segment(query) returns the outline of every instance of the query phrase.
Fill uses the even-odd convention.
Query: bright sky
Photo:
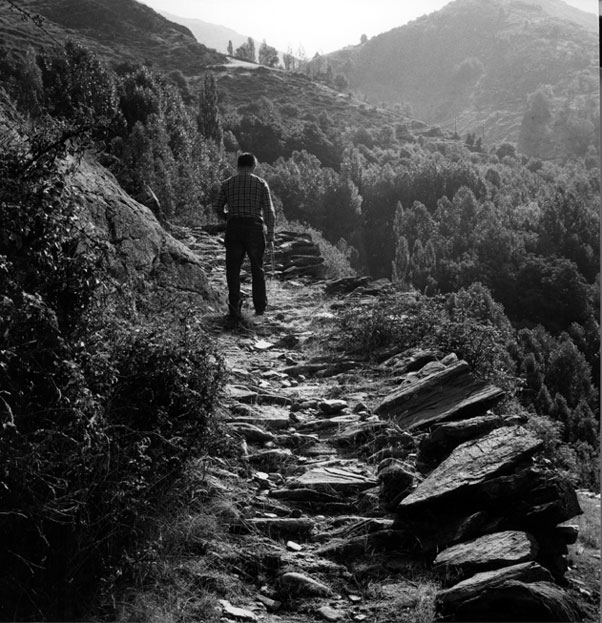
[[[301,45],[307,57],[312,57],[316,52],[327,53],[346,46],[359,43],[362,33],[370,37],[392,29],[445,6],[451,0],[215,0],[139,0],[155,10],[228,27],[243,35],[252,36],[258,43],[265,39],[268,44],[285,51],[290,47],[296,55]],[[598,13],[598,0],[565,0],[571,5],[594,14]]]

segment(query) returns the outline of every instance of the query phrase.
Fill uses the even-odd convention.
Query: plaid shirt
[[[214,205],[219,216],[224,217],[224,206],[228,205],[227,218],[238,217],[254,217],[263,220],[267,227],[267,240],[273,240],[275,219],[275,212],[267,182],[261,178],[251,173],[244,172],[233,176],[225,180],[222,184],[216,201]]]

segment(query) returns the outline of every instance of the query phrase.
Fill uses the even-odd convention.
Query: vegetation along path
[[[198,479],[197,494],[179,525],[186,544],[177,557],[175,609],[188,620],[243,621],[366,621],[501,620],[595,621],[599,557],[575,524],[584,502],[568,483],[546,467],[539,454],[542,443],[524,426],[525,422],[495,409],[503,398],[503,390],[473,378],[466,364],[451,353],[383,348],[373,353],[335,353],[327,341],[336,332],[335,311],[343,306],[358,308],[386,292],[390,284],[351,278],[329,283],[303,275],[282,280],[282,262],[278,262],[279,275],[268,277],[269,310],[260,318],[247,309],[242,325],[229,327],[218,309],[204,318],[225,357],[229,374],[224,412],[233,444],[240,449],[241,460],[202,458],[191,477]],[[221,239],[198,228],[187,242],[205,261],[214,288],[223,292],[225,280]],[[278,250],[299,242],[297,236],[279,233]],[[586,500],[590,516],[599,499]],[[251,285],[243,276],[243,290]]]

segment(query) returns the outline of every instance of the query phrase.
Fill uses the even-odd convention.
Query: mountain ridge
[[[490,0],[479,2],[472,0],[456,0],[440,10],[370,39],[362,45],[328,54],[310,63],[314,70],[327,64],[335,74],[342,73],[347,79],[352,90],[362,93],[368,101],[410,105],[413,110],[420,111],[422,120],[464,134],[470,132],[485,133],[489,141],[518,141],[520,126],[530,96],[539,88],[549,88],[558,105],[576,94],[572,79],[578,73],[587,72],[587,95],[597,97],[597,80],[591,48],[597,44],[593,26],[589,31],[578,23],[586,14],[557,0],[550,4],[552,13],[543,9],[547,4],[540,1]]]
[[[226,26],[221,25],[194,18],[188,18],[166,12],[160,12],[160,14],[173,23],[185,26],[199,42],[222,53],[226,53],[228,44],[228,41],[232,41],[233,48],[235,49],[247,41],[249,36],[240,33]]]
[[[19,56],[26,45],[32,45],[36,50],[49,49],[69,37],[75,37],[104,59],[115,64],[126,62],[141,62],[168,70],[178,69],[188,74],[198,72],[198,68],[209,64],[223,62],[225,56],[200,44],[186,27],[172,22],[142,3],[117,0],[24,0],[21,4],[23,9],[43,19],[42,29],[29,20],[23,21],[9,5],[0,7],[0,27],[4,41],[0,45],[8,55]]]

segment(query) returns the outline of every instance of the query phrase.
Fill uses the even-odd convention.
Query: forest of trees
[[[33,567],[15,570],[15,576],[27,586],[38,559],[73,527],[73,550],[64,553],[77,559],[76,544],[92,548],[95,540],[103,540],[102,560],[76,560],[90,575],[115,552],[110,547],[129,538],[125,525],[155,494],[148,465],[154,465],[160,476],[201,442],[195,435],[182,447],[161,446],[161,457],[143,444],[147,434],[135,421],[122,421],[132,397],[115,380],[118,371],[146,370],[148,374],[136,382],[156,385],[158,372],[150,373],[157,359],[178,369],[198,369],[198,375],[185,380],[172,374],[181,398],[156,411],[158,431],[163,435],[163,408],[187,409],[191,403],[208,414],[215,399],[221,371],[207,345],[195,344],[192,351],[169,331],[164,344],[157,341],[158,328],[135,334],[117,322],[110,331],[120,334],[119,349],[85,315],[100,275],[98,258],[73,255],[75,233],[68,208],[61,204],[60,156],[91,148],[129,194],[145,203],[150,188],[159,201],[149,203],[161,221],[176,224],[202,224],[211,219],[211,203],[217,183],[229,172],[238,150],[253,150],[261,162],[259,172],[271,186],[280,221],[299,221],[318,230],[344,253],[358,273],[391,279],[400,291],[414,289],[435,300],[445,295],[452,308],[483,303],[482,325],[503,328],[505,354],[518,381],[516,398],[522,409],[554,430],[559,447],[558,461],[570,469],[576,485],[599,490],[599,222],[600,184],[599,151],[593,146],[565,162],[552,162],[521,154],[513,144],[484,145],[473,140],[415,134],[409,124],[348,126],[335,121],[327,110],[304,114],[294,102],[274,104],[264,97],[235,108],[222,101],[214,76],[208,72],[195,84],[178,72],[164,76],[142,66],[122,65],[111,69],[83,47],[69,41],[55,56],[37,55],[31,50],[18,59],[0,58],[0,91],[4,120],[1,193],[0,302],[7,312],[0,321],[0,410],[4,424],[1,446],[3,485],[11,494],[12,511],[2,519],[9,539],[21,529],[18,507],[40,503],[57,534],[40,523],[29,525],[25,535],[43,534],[46,544],[21,544]],[[103,479],[107,489],[96,489],[91,479],[104,469],[100,458],[107,443],[126,458]],[[41,472],[27,485],[22,472],[33,456]],[[14,433],[16,422],[26,421],[31,435],[26,441]],[[124,507],[119,515],[109,506],[116,486]],[[93,497],[95,517],[84,517],[83,497]],[[44,358],[36,360],[31,337],[45,343]],[[52,371],[59,390],[42,380],[45,365]],[[33,417],[53,405],[57,421]],[[141,469],[125,482],[120,480],[127,465]],[[41,435],[60,421],[64,431],[51,437]],[[106,537],[112,521],[124,530]],[[125,424],[133,429],[131,436],[115,433]],[[98,530],[92,536],[82,528],[88,521]],[[192,424],[183,417],[183,436]],[[9,586],[0,586],[1,595],[10,594]],[[541,98],[530,103],[543,109]]]

